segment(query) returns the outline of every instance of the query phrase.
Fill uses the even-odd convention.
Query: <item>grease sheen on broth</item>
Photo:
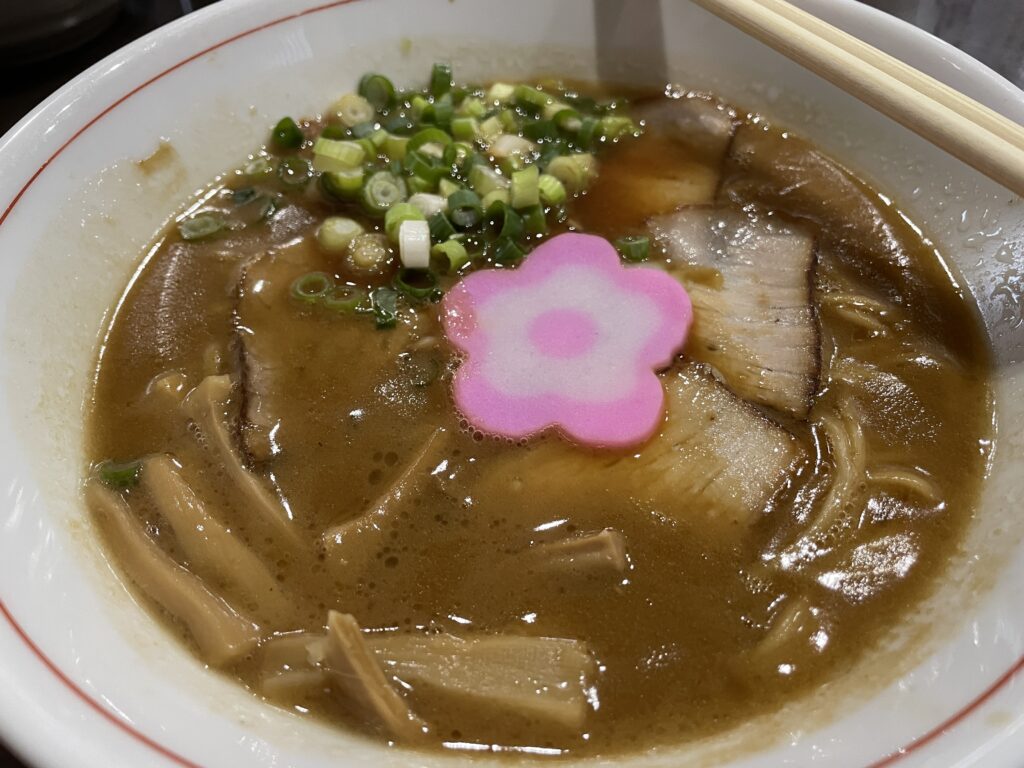
[[[743,418],[764,419],[793,438],[795,464],[763,509],[750,510],[750,523],[725,518],[698,494],[680,509],[670,493],[650,497],[625,481],[639,452],[590,454],[548,434],[523,445],[472,434],[454,411],[447,382],[458,361],[443,340],[435,304],[425,302],[403,313],[396,328],[379,331],[363,316],[328,316],[296,305],[288,291],[296,276],[317,270],[366,287],[388,283],[392,273],[366,278],[316,246],[316,227],[337,209],[311,186],[297,190],[271,178],[256,185],[281,197],[269,220],[208,241],[187,241],[168,229],[122,298],[101,351],[89,424],[88,454],[93,461],[171,455],[196,495],[269,570],[281,593],[265,600],[201,570],[159,511],[151,491],[139,485],[122,494],[154,542],[260,627],[260,635],[323,631],[329,609],[352,615],[371,637],[443,631],[461,637],[501,633],[582,640],[598,664],[589,695],[601,702],[577,728],[466,704],[425,685],[400,693],[431,727],[424,744],[471,743],[540,747],[575,755],[605,754],[680,743],[732,727],[833,679],[893,629],[940,578],[974,511],[993,430],[986,347],[973,311],[929,245],[868,185],[802,140],[697,95],[735,125],[726,143],[681,141],[654,129],[601,150],[599,176],[550,231],[574,228],[609,238],[650,233],[650,217],[672,213],[679,198],[814,237],[815,273],[809,285],[820,336],[820,379],[809,415],[743,403]],[[245,417],[259,388],[274,418],[270,434],[242,426],[249,467],[291,520],[298,541],[288,546],[234,489],[229,472],[182,415],[181,398],[208,375],[231,375],[230,419]],[[537,547],[608,529],[620,533],[629,559],[625,571],[550,567],[528,557]],[[427,445],[430,472],[399,503],[384,529],[335,551],[321,542],[322,533],[368,513]],[[311,715],[365,728],[359,710],[330,690],[314,688],[276,702]],[[257,649],[227,663],[224,671],[261,693],[268,663]],[[713,270],[687,266],[656,248],[650,260],[712,290],[727,290]],[[216,180],[210,204],[233,210],[232,192],[253,186],[241,173]],[[667,376],[731,353],[692,342]],[[263,384],[240,372],[240,337],[250,360],[259,358]],[[804,539],[828,504],[838,505],[832,524]],[[157,607],[170,628],[196,647],[180,623]]]

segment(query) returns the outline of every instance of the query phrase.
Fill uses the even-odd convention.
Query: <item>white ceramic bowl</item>
[[[939,594],[893,632],[891,643],[842,679],[780,713],[701,744],[617,763],[666,766],[725,764],[762,768],[827,762],[838,767],[1024,765],[1024,687],[1014,676],[1024,664],[1024,612],[1019,610],[1024,557],[1016,505],[1024,488],[1024,404],[1018,360],[1024,359],[1024,203],[817,78],[682,0],[627,3],[623,0],[417,0],[248,0],[227,0],[133,43],[71,82],[0,140],[0,303],[3,315],[0,397],[0,614],[0,734],[32,763],[55,768],[129,766],[426,766],[466,762],[467,757],[427,757],[394,750],[272,710],[229,681],[206,671],[134,603],[100,553],[76,490],[83,465],[81,416],[99,331],[146,244],[191,191],[244,157],[281,113],[312,113],[370,68],[420,80],[434,59],[451,59],[462,78],[557,73],[709,88],[818,142],[890,193],[942,250],[978,303],[998,360],[999,439],[981,511]],[[805,7],[1024,122],[1024,94],[971,59],[915,29],[847,0],[802,0]],[[164,139],[175,149],[170,161],[144,172],[134,161],[150,156]]]

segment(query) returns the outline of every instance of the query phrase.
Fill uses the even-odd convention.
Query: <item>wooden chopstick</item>
[[[783,0],[692,0],[697,4],[831,82],[1019,195],[1024,197],[1024,128],[963,94]]]

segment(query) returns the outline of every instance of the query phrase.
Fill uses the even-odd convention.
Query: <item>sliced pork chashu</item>
[[[807,231],[772,217],[732,208],[691,207],[650,220],[651,233],[672,262],[670,269],[686,286],[694,306],[694,321],[686,353],[715,367],[729,387],[741,397],[798,418],[806,418],[816,393],[820,366],[820,335],[812,294],[816,259],[814,239]]]
[[[482,480],[478,493],[517,494],[535,504],[549,504],[556,509],[562,498],[607,493],[623,496],[666,517],[725,531],[744,529],[764,511],[794,465],[804,457],[795,437],[750,404],[739,399],[698,364],[686,363],[664,375],[668,412],[662,431],[634,455],[589,453],[560,439],[551,439],[530,450],[512,450]]]

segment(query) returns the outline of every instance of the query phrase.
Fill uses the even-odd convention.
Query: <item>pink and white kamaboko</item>
[[[466,419],[483,433],[521,439],[553,427],[572,441],[596,447],[619,448],[640,445],[654,434],[662,418],[665,396],[657,371],[668,366],[682,347],[692,320],[691,302],[681,283],[657,268],[623,265],[615,249],[602,237],[573,233],[557,236],[539,247],[515,270],[483,270],[468,275],[445,296],[442,315],[447,338],[466,355],[453,383],[456,404]]]

